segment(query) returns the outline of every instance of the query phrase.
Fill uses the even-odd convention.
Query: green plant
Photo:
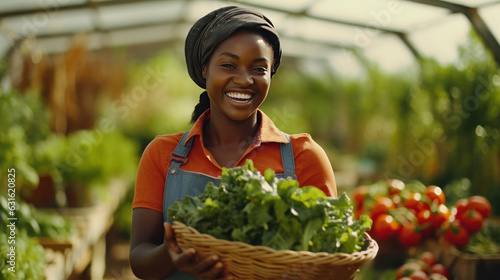
[[[5,178],[5,171],[9,168],[16,168],[17,178],[18,185],[35,186],[38,184],[39,177],[32,158],[33,149],[33,145],[42,141],[50,134],[50,129],[48,123],[49,114],[39,97],[31,94],[21,95],[15,92],[5,92],[0,89],[0,128],[0,178]]]
[[[18,199],[16,202],[16,228],[17,232],[24,232],[27,236],[34,237],[43,237],[57,239],[67,239],[76,229],[74,221],[64,217],[56,212],[48,212],[39,210],[32,205]],[[7,228],[9,219],[8,212],[8,201],[4,196],[0,196],[0,207],[2,211],[0,213],[0,226],[3,228]]]
[[[62,174],[65,183],[76,182],[88,185],[102,184],[107,183],[112,177],[120,177],[129,179],[133,178],[138,162],[138,149],[136,143],[123,135],[120,131],[116,130],[107,133],[97,130],[81,130],[67,136],[67,142],[64,161],[57,164]]]
[[[137,140],[143,149],[155,136],[189,129],[191,114],[198,101],[199,95],[203,90],[191,81],[185,68],[184,62],[178,54],[171,51],[165,51],[145,61],[138,62],[130,65],[127,87],[120,99],[112,100],[110,104],[104,107],[103,115],[116,121],[117,126],[129,137]]]
[[[9,280],[17,280],[19,279],[34,280],[44,279],[45,265],[46,265],[45,252],[43,248],[38,242],[36,238],[29,237],[26,233],[22,231],[16,234],[15,244],[10,244],[6,242],[7,238],[7,234],[2,231],[0,233],[0,259],[0,279]],[[11,254],[13,245],[15,248],[15,263],[8,263],[12,260],[8,254]]]
[[[59,184],[62,183],[62,175],[60,171],[57,167],[56,163],[63,161],[65,155],[66,141],[66,136],[53,133],[51,133],[42,141],[33,144],[32,149],[33,162],[33,166],[39,175],[48,175],[52,178],[54,182]]]

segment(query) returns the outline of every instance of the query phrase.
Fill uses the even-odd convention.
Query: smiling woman
[[[130,259],[132,269],[138,278],[199,279],[215,279],[229,277],[218,255],[201,255],[193,249],[180,250],[166,214],[175,201],[188,195],[195,196],[202,193],[209,182],[218,183],[224,167],[242,166],[249,159],[253,160],[255,168],[262,173],[269,168],[274,170],[277,178],[296,179],[300,186],[315,186],[330,197],[336,197],[337,193],[332,166],[324,150],[307,133],[289,135],[279,130],[259,108],[268,95],[272,77],[277,71],[281,58],[281,50],[279,37],[270,20],[255,10],[231,6],[222,8],[209,13],[194,24],[187,36],[185,50],[188,71],[195,84],[206,90],[200,96],[200,102],[195,108],[192,118],[193,126],[189,131],[157,136],[145,150],[139,166],[134,199]]]

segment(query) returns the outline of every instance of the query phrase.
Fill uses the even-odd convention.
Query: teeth
[[[226,92],[226,95],[229,97],[234,99],[247,100],[251,99],[252,95],[250,94],[241,93],[235,92]]]

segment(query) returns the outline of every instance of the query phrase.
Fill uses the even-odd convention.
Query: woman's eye
[[[263,73],[267,71],[267,68],[265,67],[257,67],[253,69],[258,72]]]
[[[222,64],[221,67],[231,69],[235,68],[234,67],[234,65],[226,63],[227,64]]]

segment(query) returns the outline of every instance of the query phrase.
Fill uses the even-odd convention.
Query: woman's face
[[[206,80],[206,89],[211,101],[211,108],[212,114],[220,114],[230,119],[239,121],[244,120],[253,115],[266,98],[270,86],[271,76],[271,69],[273,61],[273,51],[270,45],[259,34],[247,31],[240,31],[225,40],[216,48],[211,57],[208,64],[203,70],[203,75]]]

